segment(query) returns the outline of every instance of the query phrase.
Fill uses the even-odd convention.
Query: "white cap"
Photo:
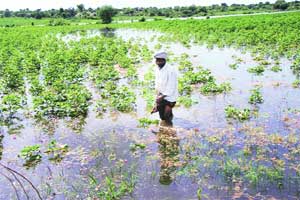
[[[167,59],[167,53],[165,52],[158,52],[160,53],[156,53],[154,56],[154,58],[160,58]]]

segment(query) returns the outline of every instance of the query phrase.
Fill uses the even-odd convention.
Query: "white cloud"
[[[165,7],[182,6],[193,5],[191,4],[205,6],[207,5],[225,3],[230,4],[234,3],[245,4],[257,3],[265,0],[216,0],[212,1],[206,0],[0,0],[0,10],[8,9],[12,10],[16,10],[28,8],[32,10],[40,8],[44,10],[54,8],[61,8],[59,7],[66,8],[75,7],[79,4],[84,4],[86,8],[90,7],[94,8],[99,7],[103,5],[111,5],[116,8],[131,7]],[[269,0],[269,2],[274,2],[277,0]]]

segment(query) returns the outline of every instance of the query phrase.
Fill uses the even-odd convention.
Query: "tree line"
[[[249,13],[257,11],[274,11],[279,10],[283,11],[288,10],[300,10],[300,1],[287,2],[284,0],[278,0],[274,3],[266,2],[265,3],[261,2],[257,4],[251,4],[247,5],[243,4],[236,4],[228,5],[225,3],[220,4],[216,4],[209,6],[197,6],[193,5],[189,6],[179,6],[163,8],[152,7],[144,8],[142,7],[117,9],[110,6],[99,7],[95,9],[91,8],[87,8],[82,4],[77,5],[76,8],[69,8],[65,9],[63,8],[46,10],[44,11],[40,9],[34,10],[25,9],[21,9],[17,11],[12,11],[8,9],[0,11],[0,17],[20,17],[41,19],[42,18],[71,18],[75,17],[87,19],[96,19],[100,17],[106,16],[108,18],[116,15],[119,16],[147,16],[152,17],[156,16],[169,17],[181,17],[204,16],[208,16],[218,14],[234,12]],[[109,19],[107,22],[109,23]]]

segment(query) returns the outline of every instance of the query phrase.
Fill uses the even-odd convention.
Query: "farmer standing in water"
[[[154,58],[156,59],[156,63],[158,67],[156,68],[155,73],[155,88],[157,97],[156,98],[156,105],[153,109],[151,113],[159,112],[159,115],[162,121],[161,125],[165,124],[168,125],[172,125],[172,121],[173,117],[172,108],[175,106],[178,95],[178,88],[177,71],[171,66],[167,64],[166,65],[167,53],[163,52],[162,52],[155,54]]]

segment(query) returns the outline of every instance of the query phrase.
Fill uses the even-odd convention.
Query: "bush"
[[[139,19],[139,22],[145,22],[146,21],[145,17],[143,17]]]
[[[61,26],[70,25],[70,22],[66,21],[68,20],[60,19],[55,19],[57,20],[52,19],[50,20],[48,25],[51,26]]]

